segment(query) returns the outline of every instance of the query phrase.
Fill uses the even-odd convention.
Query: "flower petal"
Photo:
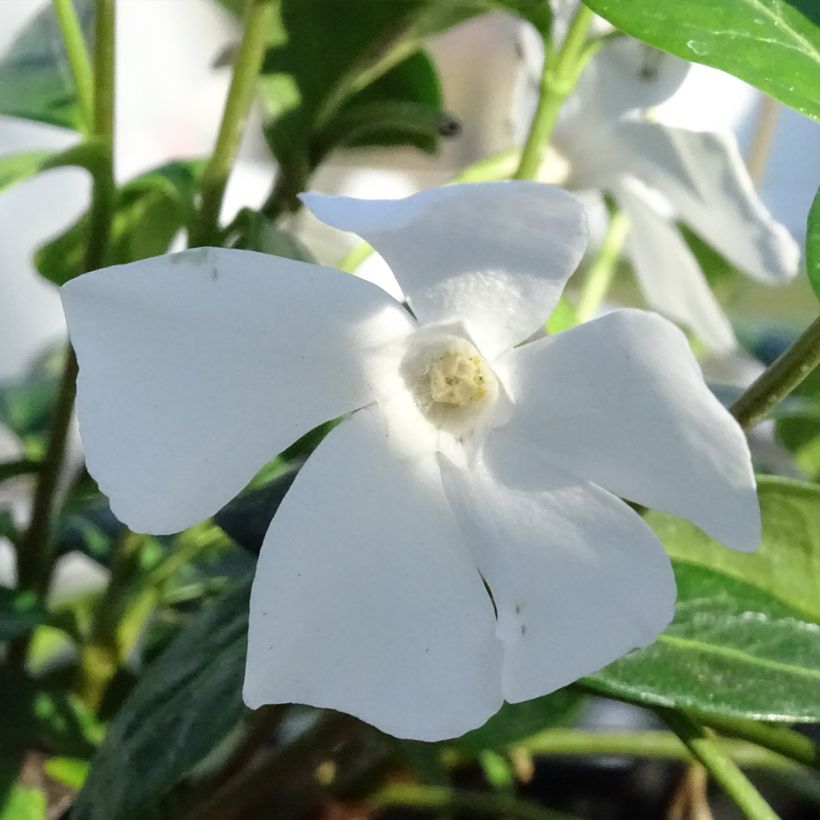
[[[236,494],[262,465],[314,426],[365,404],[373,395],[366,372],[369,348],[411,328],[406,312],[380,289],[339,272],[253,252],[218,249],[200,249],[97,271],[74,280],[61,289],[71,337],[79,358],[78,413],[89,469],[111,501],[115,513],[134,530],[161,533],[178,531],[208,516]]]
[[[669,200],[677,214],[705,240],[730,261],[754,278],[769,283],[786,281],[798,273],[800,249],[785,227],[775,220],[757,195],[740,154],[735,138],[729,133],[697,132],[646,122],[623,122],[617,129],[618,140],[632,150],[624,148],[625,170],[659,191]]]
[[[618,37],[605,44],[584,72],[569,101],[570,112],[577,103],[581,115],[605,119],[611,119],[637,109],[645,109],[656,105],[670,98],[678,89],[688,74],[691,64],[673,55],[665,53],[637,40],[626,37]]]
[[[388,447],[378,409],[366,408],[336,427],[306,463],[277,513],[262,548],[251,597],[248,657],[244,697],[252,709],[266,703],[294,702],[336,709],[356,716],[395,736],[431,741],[454,737],[480,725],[501,706],[501,646],[494,636],[495,622],[492,604],[445,497],[435,457],[400,461]]]
[[[493,594],[498,613],[498,635],[505,647],[503,686],[505,699],[513,703],[540,696],[596,671],[632,649],[649,645],[674,617],[675,584],[669,558],[649,527],[625,503],[603,490],[553,467],[536,493],[501,486],[482,464],[468,471],[458,469],[442,458],[442,478],[448,495],[476,555],[477,563]]]
[[[558,300],[565,283],[579,261],[587,241],[584,211],[571,194],[557,187],[531,182],[505,182],[446,186],[427,190],[401,200],[360,200],[311,194],[302,195],[306,205],[320,220],[339,229],[358,233],[387,260],[417,317],[424,323],[462,320],[485,355],[491,357],[528,337],[545,322]]]
[[[760,541],[760,519],[749,450],[741,428],[706,387],[699,368],[682,332],[660,316],[639,310],[618,310],[553,337],[514,349],[497,366],[516,405],[509,424],[492,432],[487,441],[488,462],[510,486],[537,488],[553,463],[622,497],[688,519],[728,547],[753,550]]]
[[[696,260],[677,230],[650,205],[642,194],[640,183],[625,179],[616,187],[615,194],[618,202],[629,218],[630,226],[626,249],[643,293],[650,306],[676,322],[691,329],[714,351],[725,352],[736,349],[737,344],[731,325],[715,299]]]

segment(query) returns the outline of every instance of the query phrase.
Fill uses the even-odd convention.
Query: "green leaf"
[[[104,742],[92,763],[88,777],[72,811],[72,820],[123,820],[143,815],[145,809],[178,782],[217,745],[242,719],[246,712],[241,696],[245,657],[250,583],[248,578],[238,584],[206,608],[186,626],[163,654],[148,668],[114,720]]]
[[[34,18],[0,59],[0,115],[18,117],[79,130],[82,120],[57,18],[50,2]],[[91,40],[94,18],[94,0],[73,0],[87,42]]]
[[[411,145],[428,153],[436,152],[440,136],[455,136],[460,130],[459,124],[442,112],[442,93],[436,69],[426,53],[419,51],[411,55],[351,97],[342,107],[327,127],[314,138],[317,145],[315,153],[320,157],[335,147],[357,147]]]
[[[44,772],[51,778],[76,791],[81,788],[87,775],[89,767],[88,761],[73,757],[55,757],[46,761],[43,765]]]
[[[47,613],[38,602],[37,597],[34,593],[0,587],[0,643],[12,640],[31,631],[46,619]]]
[[[31,372],[16,380],[0,387],[0,422],[10,429],[25,444],[25,457],[34,458],[41,454],[36,452],[40,447],[50,427],[53,402],[58,384],[59,376],[55,369],[47,365],[35,367]]]
[[[13,154],[0,157],[0,192],[25,179],[43,171],[70,166],[82,167],[94,174],[99,169],[104,158],[103,152],[105,149],[101,140],[89,139],[56,154],[50,152],[36,151]]]
[[[47,159],[51,156],[50,152],[40,151],[33,151],[4,156],[0,157],[0,191],[5,189],[39,172]]]
[[[775,421],[775,434],[777,439],[794,457],[798,465],[808,477],[816,481],[820,478],[820,371],[815,371],[803,382],[781,406]]]
[[[654,0],[584,0],[585,4],[623,31],[658,48],[688,60],[712,66],[731,73],[809,117],[820,120],[820,95],[816,92],[820,85],[820,5],[814,0],[676,0],[669,2]]]
[[[472,731],[451,742],[455,747],[463,751],[476,754],[486,750],[501,750],[548,728],[566,723],[577,711],[583,699],[575,690],[563,689],[539,698],[514,704],[505,703],[500,710],[481,727]]]
[[[276,226],[273,221],[263,213],[245,207],[239,213],[228,230],[228,246],[238,248],[252,250],[303,262],[316,263],[315,258],[307,247],[294,235]]]
[[[157,168],[130,181],[119,190],[113,218],[106,265],[121,264],[165,253],[178,232],[190,225],[193,218],[196,182],[204,164],[200,161],[178,161]],[[35,265],[43,276],[56,284],[60,285],[85,272],[84,265],[89,229],[89,218],[87,212],[63,233],[40,248],[35,255]]]
[[[723,548],[692,525],[676,517],[650,511],[645,518],[666,547],[672,557],[716,570],[731,578],[742,580],[779,599],[806,618],[820,623],[820,487],[780,478],[760,476],[757,480],[763,527],[762,544],[755,553],[742,553]]]
[[[820,188],[819,188],[809,213],[808,219],[806,245],[806,265],[808,278],[816,295],[820,300]]]
[[[679,561],[674,564],[679,587],[678,609],[673,623],[650,647],[631,653],[586,681],[601,692],[647,704],[680,708],[709,714],[774,721],[820,722],[820,625],[802,619],[799,613],[762,589],[703,566]]]
[[[25,787],[20,785],[14,785],[9,793],[7,800],[0,808],[0,820],[47,820],[47,804],[46,795],[38,789]]]

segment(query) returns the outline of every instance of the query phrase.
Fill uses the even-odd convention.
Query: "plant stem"
[[[820,363],[820,316],[807,328],[789,348],[756,379],[730,408],[732,414],[743,428],[749,428],[762,419],[772,407],[788,395],[803,382]]]
[[[760,104],[753,139],[746,159],[746,163],[749,174],[756,188],[759,188],[764,176],[772,146],[781,104],[764,94]]]
[[[600,248],[587,272],[576,310],[578,322],[582,323],[593,317],[606,296],[613,279],[619,258],[629,231],[629,221],[623,211],[615,209],[611,214],[607,230]]]
[[[82,119],[83,131],[87,133],[92,127],[94,116],[94,81],[91,63],[88,51],[72,0],[53,0],[53,5],[60,29],[79,103]]]
[[[587,33],[595,13],[580,3],[561,48],[553,55],[545,41],[545,58],[540,81],[538,102],[522,152],[518,168],[513,176],[517,179],[535,179],[541,163],[541,152],[551,139],[561,107],[578,80],[587,62],[594,52],[587,42]]]
[[[55,404],[51,430],[34,496],[31,520],[18,551],[19,587],[32,590],[42,597],[47,590],[54,558],[52,531],[56,489],[62,469],[76,389],[77,361],[73,349],[69,348]],[[115,0],[96,0],[94,118],[91,135],[99,139],[104,148],[99,171],[94,177],[86,259],[86,271],[103,265],[110,231],[113,194],[113,173],[114,51]]]
[[[669,759],[687,762],[692,759],[686,747],[673,733],[661,731],[623,732],[592,732],[569,729],[552,729],[539,733],[517,744],[515,748],[523,748],[533,756],[574,755],[618,756]],[[715,742],[723,752],[741,766],[751,768],[762,768],[793,771],[798,767],[781,755],[760,748],[752,743],[719,739]]]
[[[225,189],[238,149],[250,109],[257,77],[261,67],[273,20],[275,0],[248,0],[244,21],[243,35],[234,64],[232,78],[214,150],[203,173],[200,188],[201,201],[199,214],[190,239],[190,247],[214,244],[218,238],[218,223]]]
[[[820,770],[820,747],[809,738],[789,728],[781,726],[773,726],[762,723],[722,717],[698,715],[698,719],[704,724],[722,733],[736,737],[773,751],[806,766]]]
[[[447,786],[437,786],[397,783],[383,787],[368,798],[368,803],[374,810],[398,806],[416,809],[427,809],[435,811],[458,811],[467,813],[471,816],[505,816],[522,820],[569,820],[573,816],[547,809],[533,803],[502,792],[483,792],[463,790]]]
[[[735,803],[748,820],[778,820],[777,816],[757,790],[715,740],[711,733],[686,714],[671,709],[660,709],[658,713],[686,746],[697,760],[701,763]]]

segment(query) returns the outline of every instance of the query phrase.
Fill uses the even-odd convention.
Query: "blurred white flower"
[[[134,530],[166,534],[196,523],[233,497],[265,462],[319,423],[348,414],[309,459],[274,517],[260,556],[252,594],[245,697],[250,706],[293,701],[350,712],[396,736],[433,740],[456,736],[484,722],[502,703],[542,696],[653,640],[673,615],[675,590],[669,559],[652,531],[618,496],[684,516],[730,547],[752,549],[759,541],[759,516],[748,449],[740,428],[707,389],[683,334],[660,316],[636,310],[617,311],[558,335],[521,345],[543,326],[585,247],[584,213],[572,196],[552,186],[524,181],[442,187],[399,200],[370,201],[305,194],[305,203],[324,223],[361,235],[386,259],[407,295],[412,315],[379,287],[331,269],[243,251],[200,249],[89,273],[62,288],[68,323],[80,363],[78,410],[90,470],[122,519]]]
[[[728,132],[700,132],[654,122],[651,108],[669,98],[683,80],[690,64],[625,37],[606,43],[587,69],[564,108],[552,141],[553,155],[544,166],[542,177],[580,191],[609,192],[631,221],[626,251],[648,304],[694,332],[715,351],[728,351],[737,347],[733,332],[675,222],[679,219],[741,271],[764,283],[785,282],[798,272],[800,250],[788,231],[776,222],[756,194],[733,135]],[[522,123],[530,120],[543,58],[541,39],[528,28],[521,33],[526,69],[518,104]]]

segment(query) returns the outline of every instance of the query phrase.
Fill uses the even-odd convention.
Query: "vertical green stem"
[[[49,582],[54,556],[52,532],[56,489],[64,461],[66,444],[76,389],[75,384],[78,366],[74,352],[69,348],[55,404],[51,432],[34,496],[31,521],[18,550],[19,587],[33,590],[41,595],[45,593]],[[104,263],[110,228],[114,192],[112,163],[113,149],[115,0],[96,0],[94,113],[91,132],[105,147],[105,154],[94,179],[88,245],[85,262],[87,271],[99,267]]]
[[[517,179],[533,179],[536,175],[541,162],[541,152],[551,139],[561,107],[578,80],[588,60],[594,52],[586,41],[588,30],[595,13],[580,3],[561,48],[553,54],[545,45],[545,58],[540,81],[538,102],[522,152],[518,168],[513,176]]]
[[[677,711],[664,709],[658,711],[662,718],[688,748],[693,755],[732,799],[748,820],[779,820],[776,814],[738,767],[715,741],[709,732],[689,716]]]
[[[53,5],[60,29],[78,99],[83,122],[83,129],[86,133],[91,129],[94,116],[94,79],[88,51],[72,0],[53,0]]]
[[[248,0],[241,43],[236,58],[231,82],[214,151],[203,173],[200,189],[201,200],[199,215],[189,240],[192,247],[214,243],[218,235],[218,222],[225,189],[238,149],[250,109],[256,80],[261,67],[273,20],[275,0]]]
[[[578,321],[583,322],[593,317],[606,296],[612,281],[621,252],[629,230],[628,217],[621,211],[616,209],[612,212],[607,230],[600,248],[587,273],[576,310]]]
[[[749,428],[763,418],[772,407],[788,395],[807,378],[810,373],[820,364],[820,317],[807,328],[789,348],[758,377],[731,407],[730,411],[742,427]]]

